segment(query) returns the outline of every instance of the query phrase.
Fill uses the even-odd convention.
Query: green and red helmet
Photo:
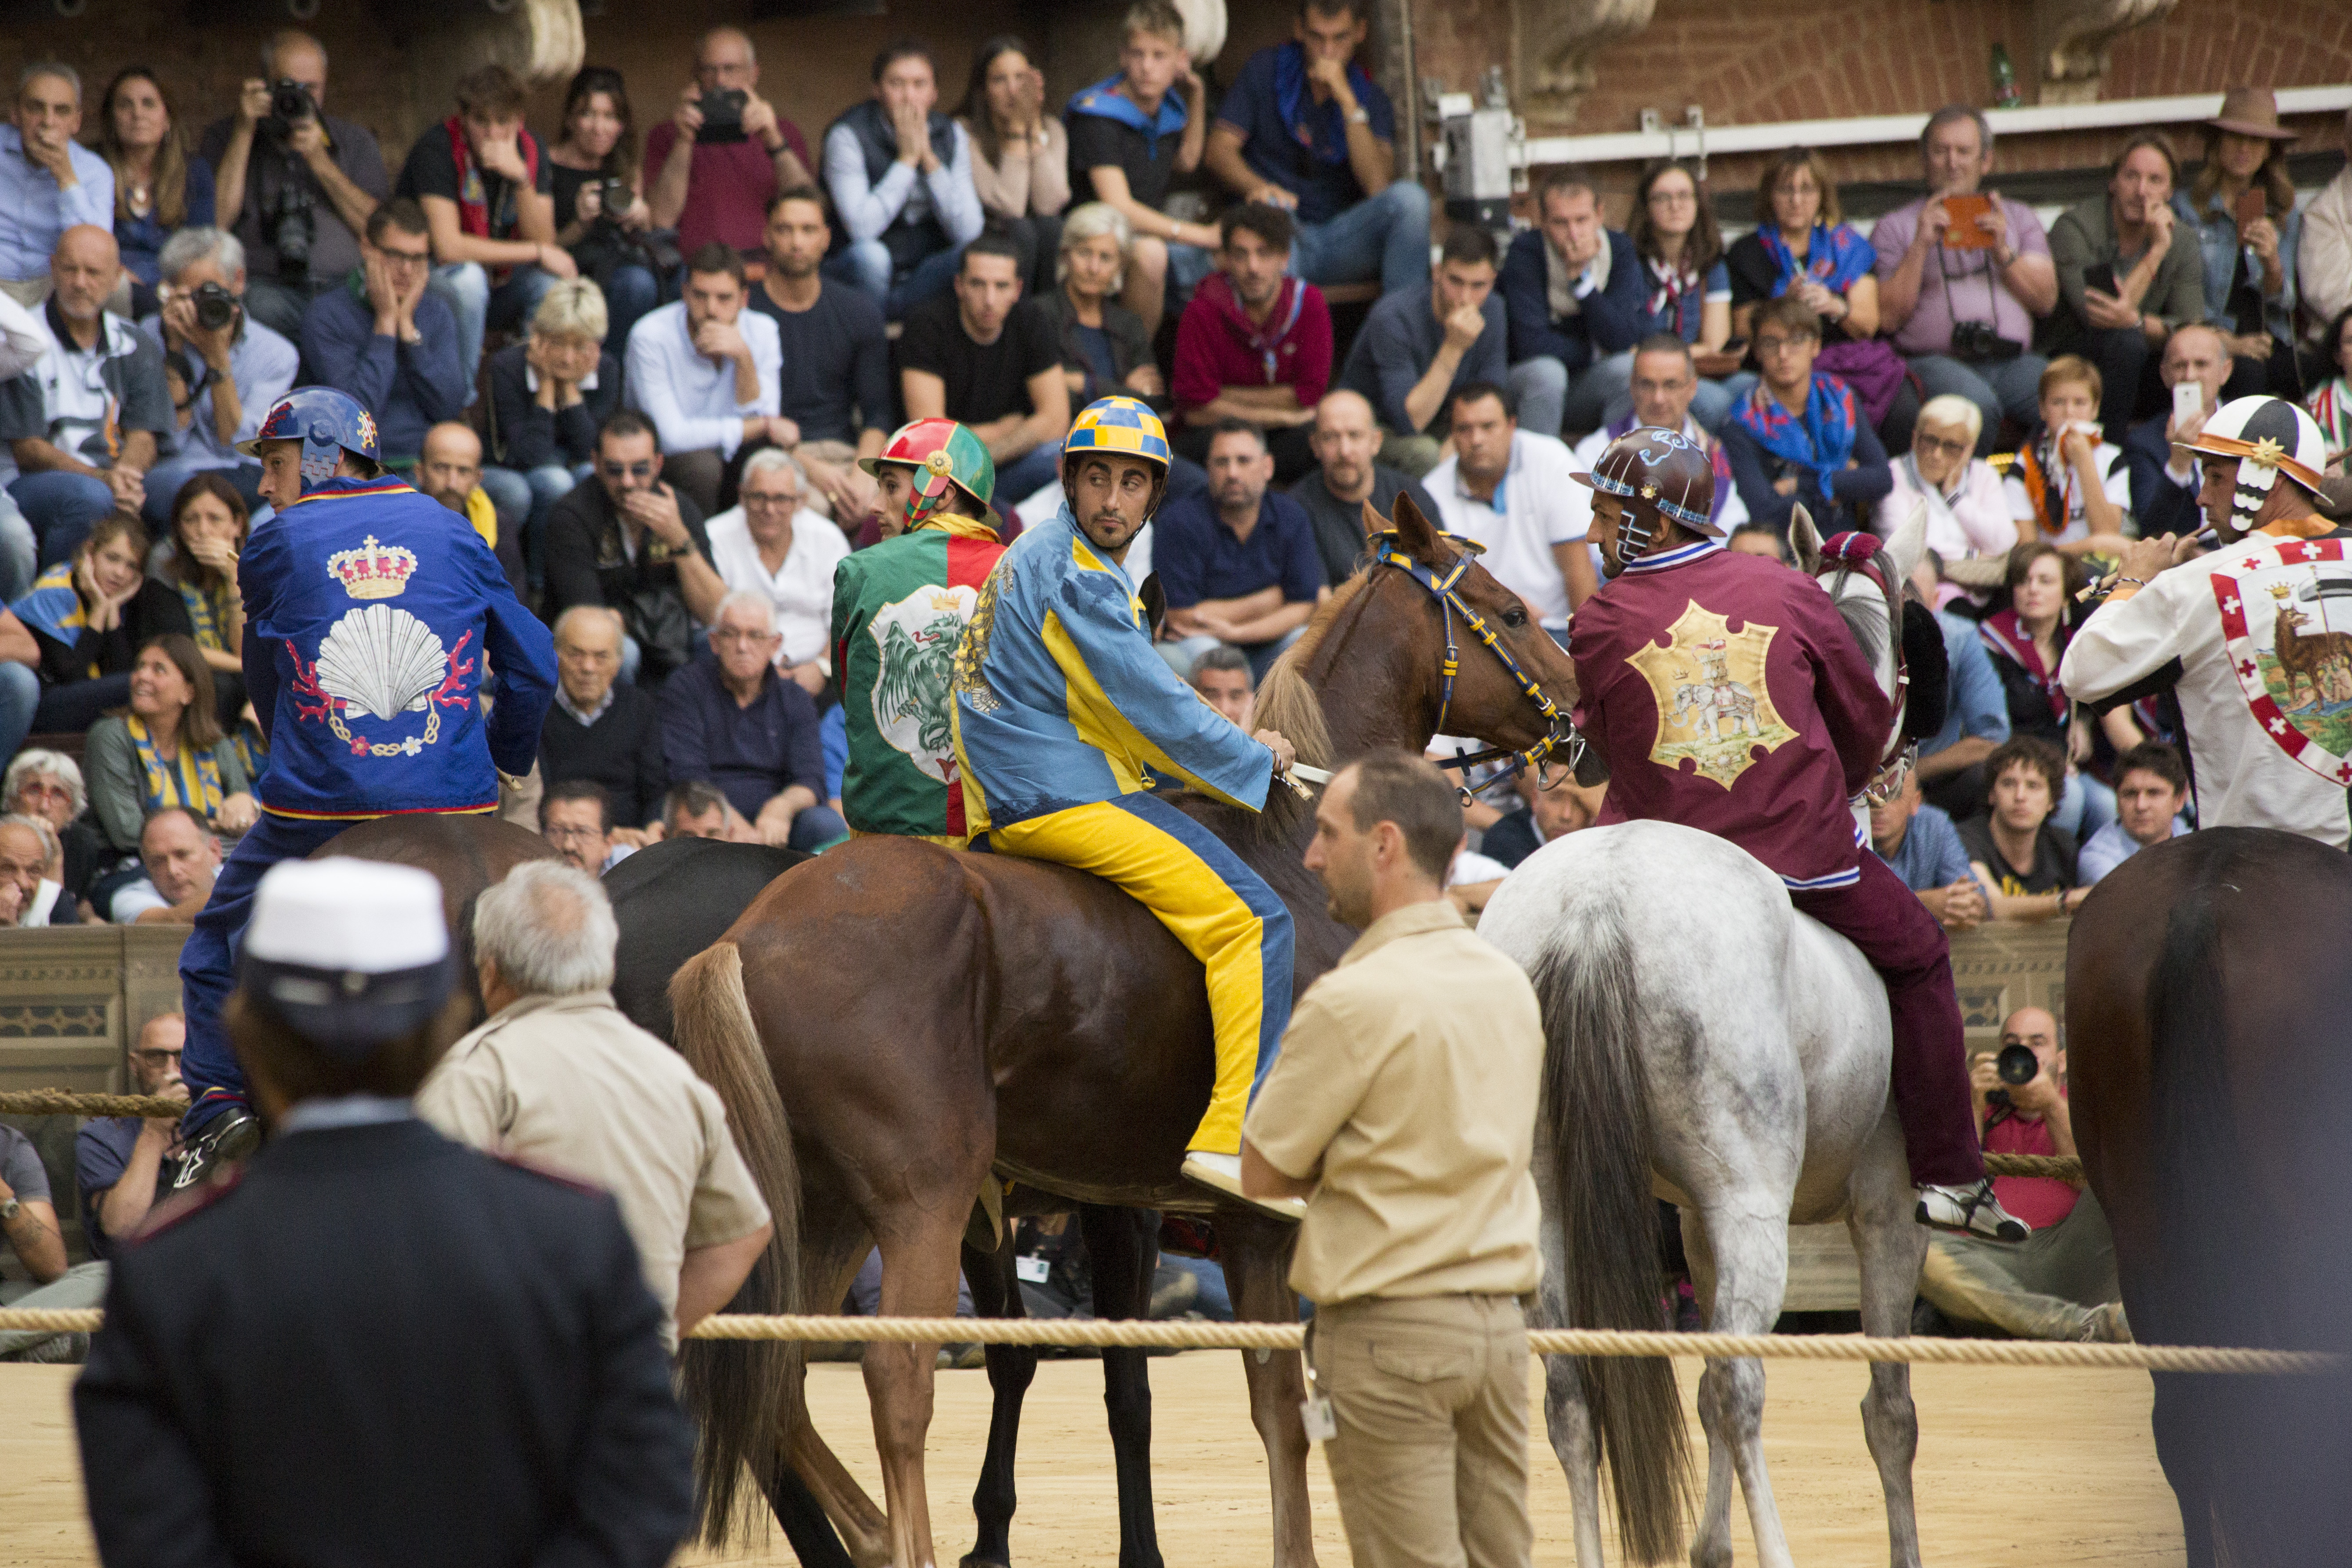
[[[951,485],[967,492],[984,515],[992,498],[995,477],[994,460],[982,442],[967,426],[948,418],[924,418],[908,422],[892,436],[880,456],[858,460],[862,470],[877,476],[881,464],[903,464],[919,471],[910,493],[906,527],[915,528],[946,507]]]

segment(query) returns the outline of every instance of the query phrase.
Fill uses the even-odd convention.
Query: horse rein
[[[1833,605],[1838,603],[1849,575],[1858,574],[1878,589],[1886,609],[1889,646],[1896,666],[1892,704],[1894,725],[1882,756],[1880,768],[1857,797],[1872,805],[1884,805],[1899,794],[1916,762],[1916,747],[1901,740],[1911,680],[1902,637],[1902,601],[1899,589],[1877,564],[1882,543],[1873,535],[1856,531],[1838,536],[1823,547],[1824,559],[1837,562],[1837,571],[1828,588]]]

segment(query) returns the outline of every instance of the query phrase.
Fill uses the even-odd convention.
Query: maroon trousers
[[[1864,853],[1859,881],[1849,887],[1790,892],[1794,907],[1853,942],[1881,976],[1889,995],[1893,1037],[1892,1089],[1915,1184],[1973,1185],[1985,1172],[1974,1118],[1961,1016],[1958,1008],[1946,932],[1898,876],[1874,854]]]

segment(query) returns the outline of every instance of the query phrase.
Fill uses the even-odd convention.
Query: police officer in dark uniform
[[[90,1518],[106,1563],[518,1564],[556,1562],[660,1568],[688,1532],[693,1514],[692,1427],[674,1399],[661,1318],[613,1198],[449,1142],[410,1112],[409,1097],[463,1026],[438,882],[416,868],[337,858],[278,865],[259,880],[226,1018],[271,1141],[235,1178],[224,1177],[112,1261],[106,1315],[73,1396]]]

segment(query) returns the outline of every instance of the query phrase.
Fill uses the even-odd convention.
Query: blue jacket
[[[1202,701],[1154,648],[1134,587],[1119,565],[1095,553],[1065,505],[1055,521],[1024,531],[1005,552],[983,588],[955,660],[955,750],[965,794],[967,824],[972,834],[1148,788],[1145,773],[1181,781],[1219,801],[1261,810],[1272,779],[1273,752]]]
[[[2132,515],[2139,537],[2153,539],[2168,532],[2184,536],[2200,531],[2205,525],[2200,500],[2200,471],[2192,461],[2190,484],[2183,488],[2166,474],[2171,455],[2168,435],[2169,414],[2159,414],[2130,426],[2122,444],[2129,471]]]
[[[404,812],[488,812],[499,802],[498,768],[518,775],[530,769],[557,675],[551,633],[516,599],[500,565],[468,521],[392,478],[336,480],[305,497],[255,532],[238,566],[247,621],[242,657],[247,692],[269,744],[271,765],[256,791],[265,810],[297,818],[368,817]]]
[[[1549,304],[1545,237],[1539,229],[1528,229],[1513,237],[1497,279],[1507,320],[1508,358],[1514,363],[1539,356],[1556,357],[1571,373],[1584,369],[1596,358],[1629,350],[1644,333],[1648,326],[1643,269],[1627,234],[1605,229],[1612,268],[1606,288],[1581,296],[1577,315],[1556,319]]]
[[[428,289],[414,311],[420,342],[412,346],[374,331],[373,309],[352,281],[319,293],[306,309],[299,335],[305,382],[314,381],[349,394],[373,413],[378,424],[381,449],[388,460],[406,461],[420,455],[425,434],[432,425],[461,416],[471,394],[459,352],[456,318],[449,306]]]

